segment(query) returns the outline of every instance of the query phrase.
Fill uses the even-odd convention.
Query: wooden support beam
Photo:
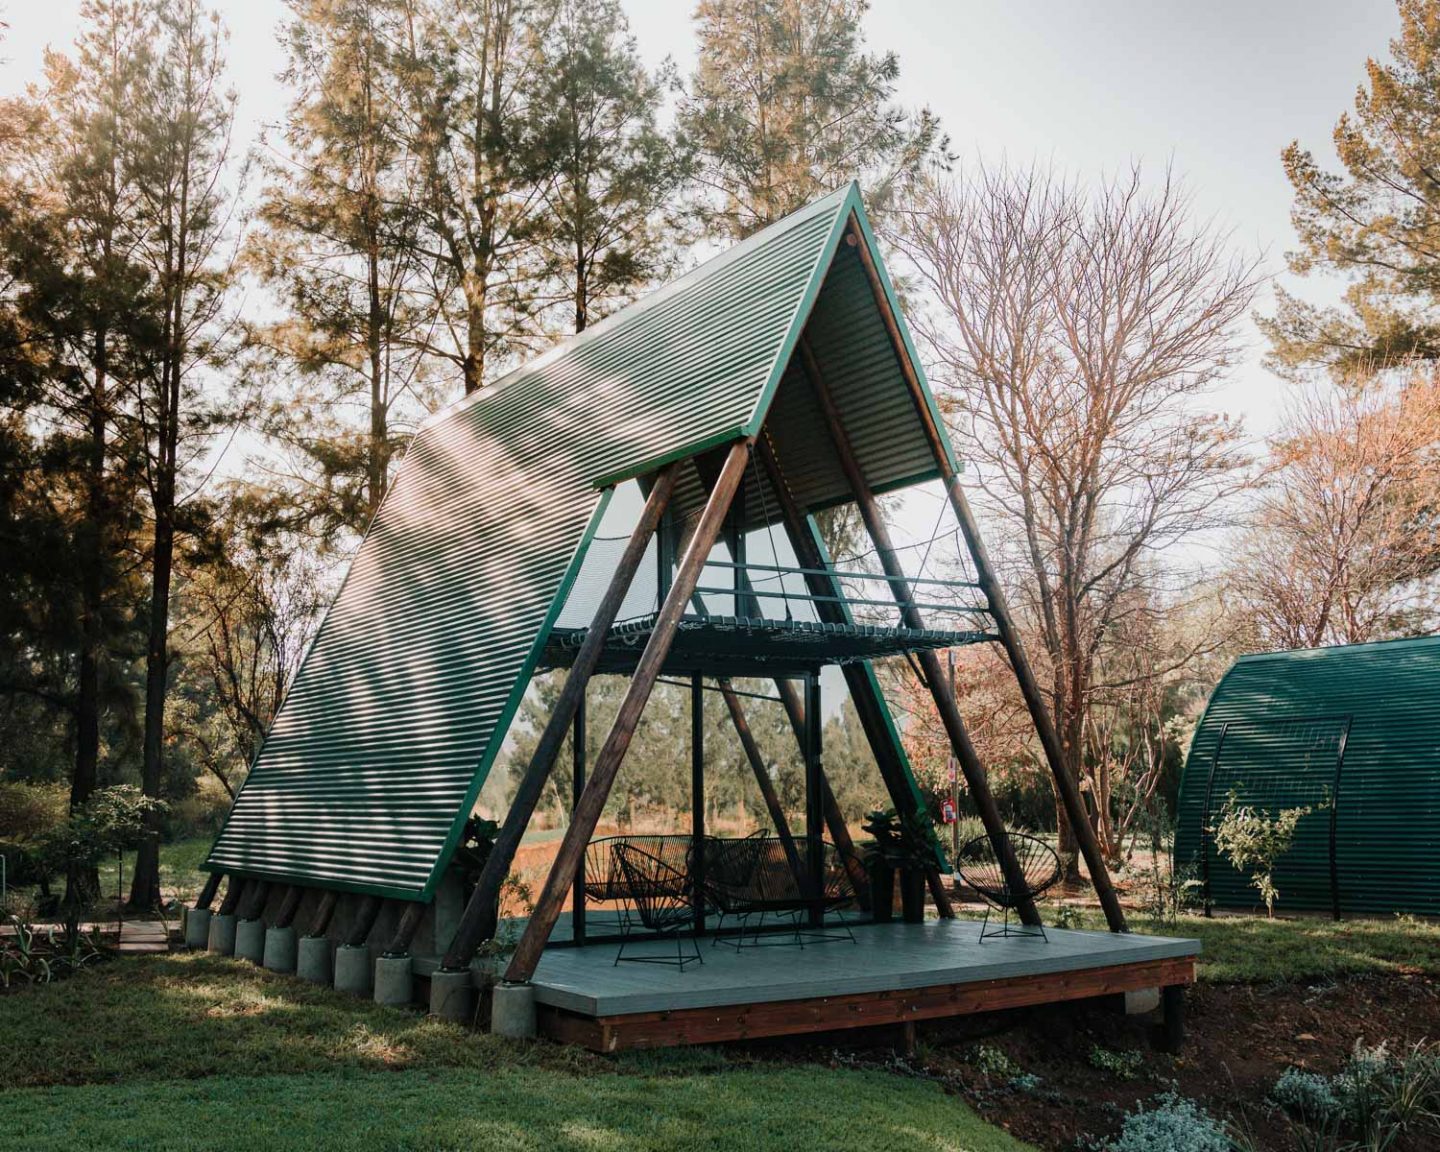
[[[824,871],[823,855],[822,746],[823,715],[818,672],[806,676],[806,697],[807,735],[804,751],[805,775],[805,802],[806,862],[809,884],[802,889],[811,901],[808,913],[810,924],[817,927],[823,923],[822,887]]]
[[[912,814],[919,813],[919,802],[905,777],[905,769],[896,748],[885,702],[867,664],[850,663],[841,668],[862,727],[896,810]],[[811,533],[807,518],[794,499],[769,439],[762,436],[757,447],[759,458],[777,498],[790,542],[802,567],[810,570],[805,577],[807,587],[813,595],[829,598],[815,602],[815,610],[823,622],[845,623],[845,611],[839,602],[844,593],[835,578],[816,574],[830,567]],[[941,918],[953,918],[954,910],[938,867],[927,871],[927,882]],[[798,713],[787,704],[794,724]],[[797,736],[804,730],[797,724]],[[786,692],[782,684],[782,700]]]
[[[920,631],[926,624],[914,601],[910,585],[899,560],[878,503],[860,465],[834,397],[822,375],[807,341],[802,335],[797,352],[806,376],[819,405],[839,464],[851,488],[867,530],[873,542],[906,626]],[[1025,892],[1024,878],[988,782],[987,775],[968,735],[936,652],[927,648],[915,654],[967,783],[967,787],[1013,892]],[[1034,925],[1041,922],[1033,901],[1027,897],[1016,907],[1024,923]]]
[[[690,878],[696,932],[703,934],[705,930],[705,888],[703,843],[706,834],[705,817],[704,743],[704,678],[697,672],[691,677],[690,705],[691,717],[691,816],[692,874]]]
[[[224,876],[222,872],[211,872],[208,877],[194,904],[196,910],[207,910],[213,902]]]
[[[1077,784],[1066,769],[1063,750],[1052,715],[1044,699],[975,520],[949,455],[946,437],[925,397],[924,388],[903,336],[873,258],[856,222],[851,220],[849,244],[857,249],[899,365],[944,483],[946,493],[974,563],[981,590],[1017,680],[1056,785],[1111,931],[1128,932],[1125,918]]]
[[[245,878],[236,874],[232,873],[229,878],[225,896],[218,910],[219,915],[232,915],[236,913],[242,898],[249,885],[249,881]]]
[[[249,884],[246,892],[237,909],[237,914],[240,919],[254,919],[260,916],[263,911],[270,889],[270,882],[254,878]]]
[[[326,935],[339,898],[339,893],[332,889],[323,891],[320,902],[312,918],[308,934],[312,938]]]
[[[355,916],[345,939],[346,944],[352,946],[360,946],[366,943],[382,908],[383,901],[379,896],[365,895],[357,907]]]
[[[864,865],[856,849],[841,808],[822,766],[820,774],[821,796],[825,820],[832,841],[840,852],[858,902],[863,912],[870,910],[869,878]],[[805,709],[801,695],[791,680],[777,679],[775,683],[792,728],[803,752],[805,737]]]
[[[386,955],[394,957],[408,954],[415,934],[419,927],[429,904],[422,901],[407,902],[396,929],[386,949]]]
[[[612,727],[598,755],[548,878],[504,976],[510,982],[525,982],[531,978],[558,917],[567,891],[601,814],[640,717],[669,652],[680,621],[725,518],[750,455],[751,442],[744,439],[731,448],[667,593]]]
[[[288,886],[280,906],[273,926],[277,928],[287,928],[291,926],[297,914],[306,889],[299,884]]]
[[[776,835],[780,840],[792,873],[803,887],[805,869],[765,761],[749,725],[739,698],[735,693],[728,678],[721,678],[717,683],[748,762],[751,768]]]
[[[586,699],[583,690],[578,701],[572,727],[572,808],[578,803],[584,788],[587,762]],[[586,886],[585,859],[583,853],[577,865],[572,894],[572,938],[575,944],[584,945],[586,937]]]
[[[445,970],[467,968],[479,944],[495,934],[498,897],[525,831],[542,796],[551,771],[625,597],[673,493],[678,475],[678,463],[671,464],[660,472],[599,606],[582,642],[563,687],[465,909],[455,935],[441,962]]]

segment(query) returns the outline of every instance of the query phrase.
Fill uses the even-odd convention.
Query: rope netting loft
[[[787,542],[779,542],[771,529],[748,533],[745,564],[737,565],[725,544],[718,545],[699,580],[692,614],[818,623],[817,601]],[[990,627],[972,565],[958,528],[941,530],[946,508],[941,498],[941,517],[928,537],[898,545],[893,549],[910,583],[914,602],[926,616],[928,628],[949,631],[974,631]],[[879,555],[873,547],[861,552],[840,551],[827,575],[835,579],[856,625],[878,628],[901,626],[900,612],[881,567]],[[628,535],[596,536],[556,626],[562,629],[584,629],[593,618],[628,541]],[[662,595],[656,542],[651,542],[618,614],[617,623],[642,620],[658,611]]]

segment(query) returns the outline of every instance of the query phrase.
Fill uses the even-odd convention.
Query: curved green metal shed
[[[1440,641],[1439,637],[1250,655],[1238,659],[1215,688],[1192,741],[1180,787],[1175,854],[1177,864],[1194,868],[1210,906],[1248,909],[1258,905],[1256,889],[1217,853],[1208,830],[1232,788],[1242,801],[1269,811],[1314,804],[1317,810],[1300,821],[1292,849],[1280,863],[1275,876],[1281,911],[1322,911],[1333,915],[1407,913],[1440,915]]]

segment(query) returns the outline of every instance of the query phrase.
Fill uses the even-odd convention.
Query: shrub
[[[1290,850],[1299,821],[1317,809],[1314,805],[1284,809],[1273,815],[1241,802],[1233,789],[1227,796],[1216,825],[1209,830],[1214,837],[1217,850],[1240,872],[1249,874],[1250,882],[1259,892],[1271,919],[1279,894],[1273,879],[1274,866]]]
[[[1143,1054],[1136,1050],[1113,1051],[1095,1044],[1089,1052],[1088,1061],[1092,1067],[1125,1081],[1134,1080],[1140,1075],[1143,1063]]]
[[[1231,1152],[1232,1142],[1224,1125],[1193,1101],[1170,1092],[1156,1098],[1154,1106],[1148,1109],[1143,1107],[1127,1116],[1120,1134],[1108,1147],[1108,1152]]]
[[[1269,1098],[1277,1105],[1298,1118],[1310,1122],[1326,1122],[1340,1111],[1341,1103],[1332,1086],[1330,1079],[1322,1075],[1291,1067],[1284,1072],[1270,1091]]]

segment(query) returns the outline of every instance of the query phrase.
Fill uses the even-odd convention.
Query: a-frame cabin
[[[958,467],[855,188],[853,184],[789,216],[428,421],[415,438],[206,862],[212,877],[189,919],[187,937],[316,977],[387,999],[409,999],[417,977],[444,991],[446,1015],[468,1015],[477,949],[497,932],[496,898],[568,733],[578,733],[574,808],[555,860],[503,972],[507,993],[521,988],[546,1032],[604,1049],[898,1022],[1009,1005],[1183,985],[1193,979],[1194,942],[1130,937],[1076,787],[1060,770],[1059,743],[961,489]],[[948,873],[938,842],[927,879],[938,922],[845,925],[845,940],[796,965],[782,949],[706,948],[703,966],[616,965],[618,942],[585,929],[585,855],[645,704],[662,677],[681,677],[692,688],[694,815],[686,853],[659,864],[686,893],[686,935],[706,933],[704,762],[699,719],[706,691],[720,695],[739,732],[788,866],[813,897],[807,923],[818,935],[826,922],[820,882],[829,853],[842,862],[862,923],[866,898],[848,828],[861,814],[842,811],[823,771],[820,669],[838,665],[892,804],[904,815],[923,803],[870,660],[906,653],[919,665],[1000,866],[1015,875],[1014,853],[936,653],[963,643],[998,643],[1006,648],[1113,934],[1064,932],[980,943],[974,924],[953,920]],[[478,797],[534,674],[564,668],[565,683],[478,881],[466,899],[452,868]],[[934,480],[942,484],[974,569],[959,609],[926,601],[934,584],[906,572],[877,502],[878,495]],[[749,728],[734,677],[771,681],[800,742],[805,771],[804,828],[791,832]],[[855,503],[883,572],[837,572],[815,525],[817,511]],[[628,687],[611,730],[584,739],[586,682],[599,674],[627,675]],[[223,876],[230,880],[218,913],[209,915]],[[1034,904],[1021,902],[1020,919],[1038,925]]]

